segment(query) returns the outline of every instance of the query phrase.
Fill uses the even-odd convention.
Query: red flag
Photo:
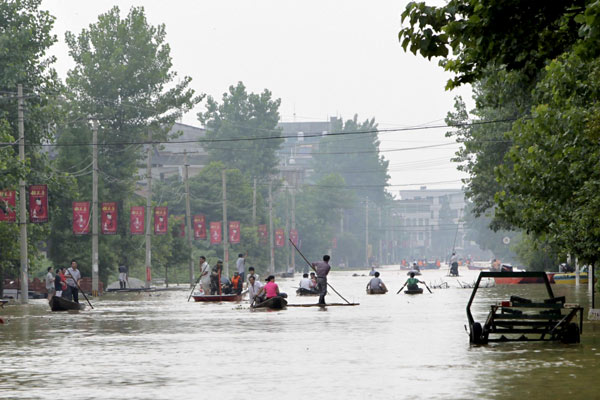
[[[76,235],[83,235],[89,233],[90,213],[90,202],[72,202],[73,216],[73,233]]]
[[[260,225],[258,226],[259,240],[261,244],[265,244],[268,243],[268,239],[267,238],[268,236],[267,225]]]
[[[48,221],[48,198],[47,185],[33,185],[29,187],[29,204],[30,222],[35,223],[40,223]]]
[[[145,234],[145,206],[132,206],[130,210],[130,230],[131,234],[136,235]]]
[[[290,232],[289,237],[293,244],[297,246],[298,244],[298,233],[296,229],[291,229]]]
[[[167,233],[168,229],[168,209],[165,205],[165,207],[154,207],[154,235],[162,235]]]
[[[197,239],[206,239],[206,217],[203,215],[194,215],[193,219],[194,233],[194,238]]]
[[[228,234],[229,238],[229,242],[233,244],[240,243],[240,231],[241,227],[239,221],[229,221],[228,226],[229,224],[229,228]]]
[[[337,247],[337,238],[334,237],[332,240],[332,249],[336,249]]]
[[[12,190],[2,190],[0,193],[0,221],[11,222],[16,222],[16,191]]]
[[[217,244],[221,243],[222,239],[222,237],[221,222],[210,222],[210,243],[213,244]]]
[[[101,233],[107,235],[113,235],[117,233],[117,202],[103,202],[101,205]]]
[[[186,225],[183,221],[181,224],[180,222],[179,232],[179,236],[181,237],[185,237],[186,231]]]
[[[276,229],[275,232],[275,246],[278,247],[282,247],[284,246],[285,238],[285,233],[283,229]]]

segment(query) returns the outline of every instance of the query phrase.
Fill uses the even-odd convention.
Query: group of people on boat
[[[317,279],[315,273],[311,271],[310,277],[308,273],[304,273],[302,278],[299,283],[299,289],[295,292],[299,295],[316,295],[320,292],[317,291]]]
[[[384,294],[388,292],[388,290],[386,286],[380,277],[380,273],[372,269],[373,275],[372,273],[373,278],[371,278],[366,287],[367,294]],[[426,283],[415,278],[415,273],[411,271],[408,278],[403,287],[406,286],[408,291],[416,291],[420,290],[418,283],[426,284]]]
[[[79,287],[81,280],[81,275],[76,260],[72,260],[69,268],[62,267],[58,267],[55,273],[54,267],[48,267],[45,282],[46,289],[48,293],[48,301],[51,301],[52,297],[61,297],[67,300],[79,303]]]

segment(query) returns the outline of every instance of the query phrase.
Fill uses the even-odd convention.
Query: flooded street
[[[350,301],[361,303],[358,307],[292,308],[281,311],[250,311],[248,302],[209,304],[186,302],[189,291],[178,291],[132,294],[108,294],[93,302],[95,309],[76,313],[51,313],[45,300],[32,300],[28,306],[6,306],[0,313],[8,322],[0,327],[0,347],[2,358],[0,381],[0,398],[37,399],[55,398],[168,399],[184,397],[195,399],[238,397],[294,399],[365,399],[369,398],[496,399],[598,398],[598,373],[600,365],[600,323],[587,323],[587,286],[553,285],[555,296],[567,295],[567,302],[580,302],[585,308],[584,328],[581,344],[541,343],[501,343],[478,347],[470,346],[464,326],[467,322],[465,307],[472,290],[459,288],[457,281],[473,283],[478,273],[461,269],[459,278],[446,277],[447,270],[424,271],[421,279],[428,283],[445,280],[451,287],[415,296],[395,294],[406,279],[406,272],[388,266],[382,269],[382,278],[391,292],[382,296],[365,296],[366,276],[352,277],[353,272],[366,275],[366,271],[333,272],[329,283]],[[511,285],[479,290],[474,311],[476,321],[484,320],[491,303],[514,294],[536,298],[545,298],[543,285]],[[315,297],[295,297],[296,279],[278,279],[282,291],[289,293],[289,304],[316,303]],[[327,302],[343,302],[331,290]]]

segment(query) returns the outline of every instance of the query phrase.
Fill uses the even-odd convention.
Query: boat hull
[[[535,284],[544,283],[543,278],[533,277],[494,277],[495,284]],[[547,273],[548,281],[551,283],[555,283],[554,278],[555,273]]]
[[[558,273],[554,275],[554,283],[559,284],[570,284],[574,285],[576,282],[576,274],[574,273]],[[588,282],[588,274],[586,273],[580,273],[580,284],[587,284]]]
[[[222,295],[196,295],[192,296],[195,302],[238,302],[242,300],[242,294],[224,294]]]
[[[258,304],[253,305],[252,308],[256,309],[257,308],[264,308],[276,310],[282,309],[286,307],[287,305],[287,301],[282,297],[277,296],[266,300]]]
[[[408,289],[403,292],[406,294],[421,294],[423,293],[423,289],[421,288],[417,289],[412,289],[410,290]]]
[[[300,288],[296,290],[296,294],[299,296],[319,296],[319,293],[315,291],[301,288]]]
[[[388,292],[382,289],[366,289],[366,293],[369,295],[378,295],[385,294]]]
[[[85,305],[81,303],[77,303],[57,296],[53,296],[50,301],[49,304],[52,311],[62,311],[81,310],[85,310]]]

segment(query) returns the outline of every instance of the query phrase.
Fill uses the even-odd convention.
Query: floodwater
[[[333,272],[329,283],[351,302],[361,302],[357,307],[291,308],[281,311],[249,311],[248,302],[211,304],[187,302],[188,291],[129,294],[108,294],[92,301],[96,309],[69,313],[51,313],[45,300],[32,300],[28,306],[5,306],[0,312],[6,323],[0,326],[0,398],[21,399],[174,399],[244,398],[293,399],[541,399],[600,399],[600,322],[587,322],[587,286],[552,285],[555,295],[567,295],[567,302],[579,302],[586,307],[582,344],[568,345],[557,343],[504,343],[471,347],[464,326],[467,322],[465,308],[472,290],[459,288],[458,282],[474,282],[478,272],[462,270],[459,278],[446,277],[447,270],[424,271],[421,279],[429,283],[447,281],[451,287],[419,295],[394,294],[406,280],[406,273],[395,267],[381,268],[383,280],[391,291],[386,295],[366,296],[367,276],[352,277],[353,272],[366,275],[366,271]],[[479,290],[475,310],[475,320],[484,320],[490,304],[514,294],[544,299],[544,285],[508,285]],[[296,297],[294,290],[299,278],[277,280],[291,303],[315,303],[315,297]],[[344,302],[331,291],[327,302]]]

